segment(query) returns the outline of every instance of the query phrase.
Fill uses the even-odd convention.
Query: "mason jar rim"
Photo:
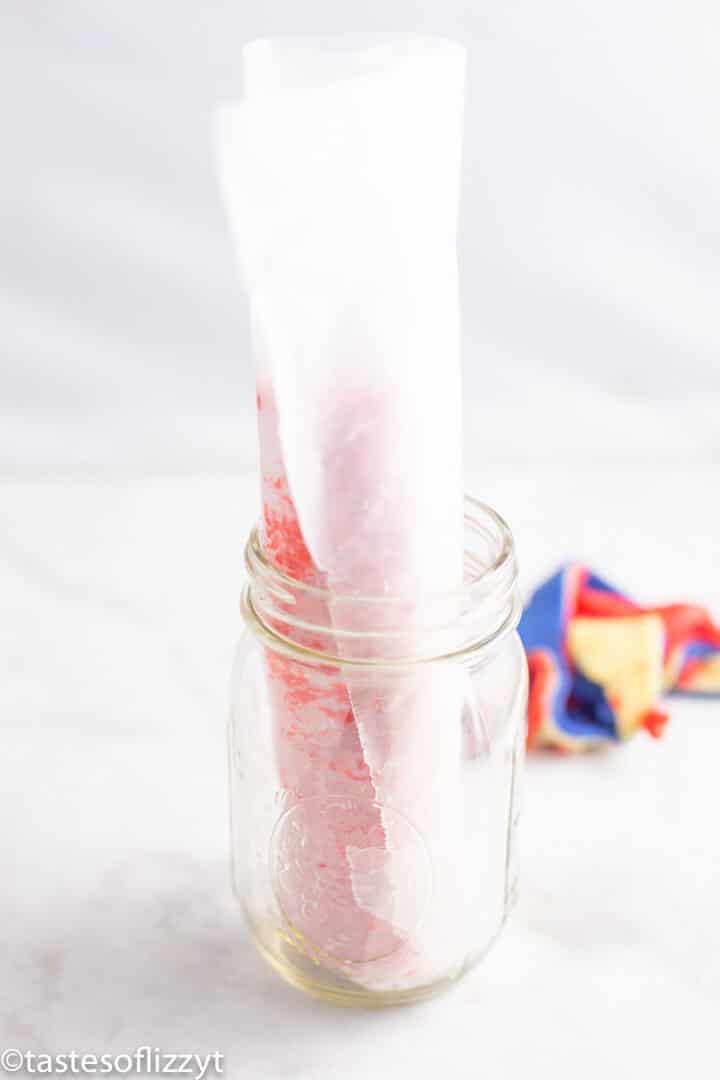
[[[517,583],[517,563],[512,532],[503,517],[489,505],[469,496],[465,496],[465,530],[469,540],[464,552],[464,582],[440,595],[422,597],[425,609],[444,613],[436,622],[413,624],[410,628],[402,621],[408,607],[408,596],[386,595],[365,596],[335,592],[291,577],[272,563],[263,550],[257,526],[252,529],[245,548],[245,566],[250,580],[242,595],[241,607],[246,623],[275,650],[301,656],[314,662],[359,666],[398,666],[475,655],[514,630],[521,614]],[[360,629],[325,619],[319,623],[315,612],[331,606],[347,613],[363,612]],[[475,549],[481,541],[489,549],[482,558]]]
[[[295,592],[326,599],[332,596],[333,600],[387,605],[404,603],[405,598],[386,594],[369,595],[341,593],[294,578],[275,565],[265,554],[260,539],[258,525],[251,530],[244,552],[244,560],[246,569],[251,579],[258,576],[275,580],[278,584],[284,583]],[[492,506],[466,494],[464,500],[466,525],[479,532],[482,527],[476,517],[482,515],[487,516],[497,528],[501,541],[500,551],[490,566],[484,569],[480,573],[443,594],[461,596],[482,583],[490,589],[510,563],[516,559],[512,531],[504,518]],[[517,573],[516,562],[512,572]]]

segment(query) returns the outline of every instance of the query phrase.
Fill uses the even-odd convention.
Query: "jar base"
[[[297,950],[279,930],[268,928],[261,930],[246,918],[251,939],[260,955],[274,972],[287,984],[315,998],[340,1007],[370,1009],[405,1006],[419,1003],[440,995],[450,989],[482,960],[492,946],[497,936],[478,954],[469,959],[460,969],[430,983],[404,990],[373,991],[361,988],[321,968],[309,958],[299,956]],[[317,971],[323,971],[323,981],[314,976]]]

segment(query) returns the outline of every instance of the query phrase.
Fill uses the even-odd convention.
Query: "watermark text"
[[[54,1054],[48,1054],[8,1047],[0,1052],[0,1068],[6,1073],[21,1073],[43,1075],[171,1075],[188,1077],[192,1080],[203,1080],[210,1075],[223,1075],[224,1055],[218,1051],[206,1054],[190,1053],[169,1053],[150,1046],[142,1046],[129,1053],[108,1053],[94,1054],[75,1050]]]

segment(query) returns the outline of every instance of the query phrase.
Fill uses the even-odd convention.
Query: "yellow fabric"
[[[664,627],[660,616],[652,614],[615,618],[576,617],[569,622],[567,645],[571,660],[587,678],[601,685],[616,714],[618,731],[621,738],[627,738],[636,731],[647,711],[655,708],[663,690]]]
[[[716,693],[720,692],[720,656],[714,656],[705,660],[702,670],[696,672],[683,681],[682,687],[695,692]]]

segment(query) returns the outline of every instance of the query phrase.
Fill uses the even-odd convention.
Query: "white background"
[[[235,464],[255,459],[253,397],[245,311],[213,172],[207,125],[213,106],[240,91],[239,48],[246,38],[280,32],[412,29],[455,35],[469,48],[461,264],[465,329],[466,443],[471,463],[555,461],[570,455],[595,461],[700,461],[720,458],[720,7],[711,0],[493,0],[487,3],[393,0],[221,0],[201,5],[194,0],[5,0],[0,11],[0,463],[7,465]]]
[[[672,699],[668,731],[587,759],[534,756],[525,772],[520,907],[489,959],[451,994],[416,1010],[346,1013],[302,998],[263,967],[247,939],[228,887],[224,728],[245,536],[257,512],[253,383],[243,307],[207,139],[210,109],[239,90],[239,46],[260,33],[416,29],[458,36],[470,49],[461,253],[464,310],[468,487],[504,511],[516,533],[525,591],[566,556],[586,561],[644,601],[695,599],[720,614],[720,315],[720,6],[695,0],[494,0],[486,3],[319,0],[1,0],[0,22],[0,1043],[21,1049],[124,1053],[146,1043],[166,1051],[223,1052],[230,1080],[528,1080],[672,1080],[716,1076],[720,991],[718,791],[719,703]]]

